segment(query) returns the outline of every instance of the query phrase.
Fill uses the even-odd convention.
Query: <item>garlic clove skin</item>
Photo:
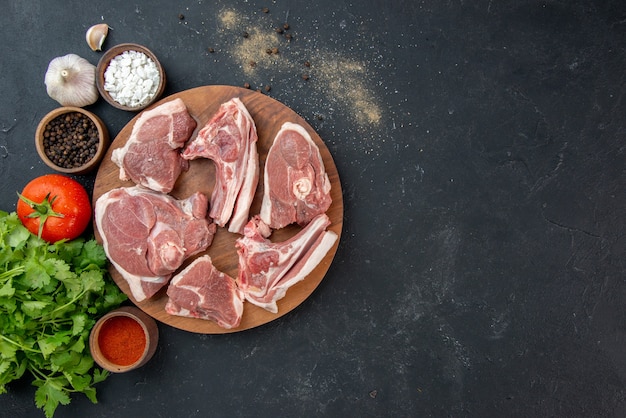
[[[95,103],[99,96],[95,81],[96,75],[96,67],[83,58],[75,54],[67,54],[67,55],[55,58],[50,62],[45,77],[45,83],[48,95],[63,106],[70,106],[83,107]]]
[[[109,26],[104,23],[95,25],[89,28],[86,33],[86,41],[90,48],[94,51],[101,51],[104,42],[108,34]]]

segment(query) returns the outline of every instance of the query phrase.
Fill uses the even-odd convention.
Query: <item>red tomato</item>
[[[83,186],[76,181],[66,176],[58,174],[50,174],[36,178],[26,185],[21,194],[17,204],[17,214],[20,220],[29,231],[52,243],[62,239],[72,240],[83,234],[91,219],[91,206],[89,197]]]

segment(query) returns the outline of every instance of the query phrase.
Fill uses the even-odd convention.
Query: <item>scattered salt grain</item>
[[[110,94],[111,98],[122,105],[132,107],[137,107],[142,106],[149,102],[155,95],[159,86],[160,78],[158,69],[154,61],[145,54],[141,52],[129,50],[113,58],[110,62],[104,74],[104,89]]]

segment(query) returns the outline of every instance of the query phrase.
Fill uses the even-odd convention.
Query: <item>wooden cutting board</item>
[[[156,103],[153,107],[180,97],[185,103],[191,115],[196,119],[198,126],[192,137],[202,128],[218,109],[221,104],[235,97],[241,98],[256,123],[258,138],[258,149],[260,160],[260,180],[250,212],[251,216],[259,213],[263,194],[263,176],[265,159],[276,134],[284,122],[295,122],[305,127],[319,148],[332,187],[331,191],[332,203],[327,213],[331,221],[329,229],[341,237],[343,218],[343,203],[340,179],[330,152],[322,140],[306,121],[285,105],[259,92],[231,86],[203,86],[169,96]],[[244,313],[240,326],[230,330],[223,329],[211,321],[170,315],[163,310],[168,298],[164,289],[148,300],[138,303],[132,296],[127,283],[112,265],[109,269],[116,283],[138,307],[159,321],[177,328],[197,333],[216,334],[243,331],[272,321],[291,311],[308,298],[323,279],[332,262],[339,243],[339,238],[319,265],[302,281],[291,287],[284,298],[278,301],[278,314],[273,314],[248,302],[244,302]],[[125,146],[139,113],[124,127],[113,141],[98,170],[93,191],[93,204],[103,194],[114,188],[134,186],[132,182],[119,180],[119,169],[110,159],[113,150]],[[180,176],[171,195],[182,200],[197,191],[203,192],[210,198],[215,180],[215,169],[212,161],[205,159],[191,160],[189,170]],[[225,228],[219,227],[212,244],[203,254],[209,254],[217,269],[236,279],[238,272],[238,257],[234,242],[241,235],[229,233]],[[275,242],[281,242],[297,233],[301,228],[294,225],[273,232],[270,239]],[[96,240],[102,241],[96,228]],[[181,268],[185,267],[192,260],[188,260]]]

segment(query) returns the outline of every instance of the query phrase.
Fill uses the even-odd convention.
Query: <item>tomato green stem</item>
[[[32,208],[33,212],[26,216],[29,218],[38,218],[39,222],[38,237],[41,238],[44,225],[47,220],[49,216],[62,218],[65,216],[61,213],[55,212],[52,207],[53,204],[57,197],[57,196],[50,198],[50,194],[49,192],[41,203],[35,202],[18,193],[18,197]]]

